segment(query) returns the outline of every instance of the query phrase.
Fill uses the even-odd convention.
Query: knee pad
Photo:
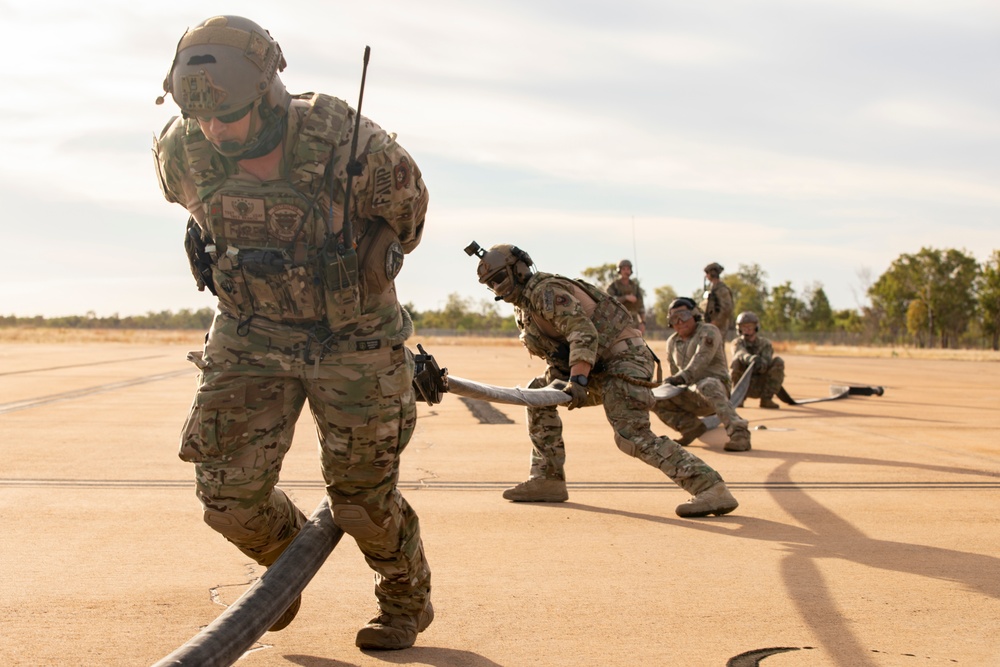
[[[616,433],[614,437],[616,444],[621,451],[631,457],[637,457],[639,452],[639,447],[632,441]]]
[[[386,531],[372,520],[366,508],[360,505],[341,503],[332,505],[332,509],[334,516],[334,523],[344,531],[357,539],[370,540],[383,536]]]
[[[249,528],[239,521],[238,517],[229,512],[223,512],[211,509],[205,509],[203,517],[204,521],[214,530],[229,540],[238,542],[246,540],[255,536],[257,532]]]

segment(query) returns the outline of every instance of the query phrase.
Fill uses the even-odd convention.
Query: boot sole
[[[708,510],[702,512],[688,513],[683,513],[677,512],[677,515],[683,518],[699,518],[711,515],[720,516],[730,513],[738,508],[738,504],[736,505]]]

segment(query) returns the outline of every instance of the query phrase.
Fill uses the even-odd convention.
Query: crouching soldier
[[[779,405],[772,398],[780,391],[784,378],[784,362],[782,358],[774,356],[773,344],[766,337],[759,335],[759,317],[751,311],[743,311],[736,319],[739,336],[733,342],[733,360],[730,367],[731,379],[734,386],[745,373],[750,364],[754,363],[753,373],[750,380],[747,396],[760,399],[760,407],[767,409],[778,409]]]
[[[721,332],[715,325],[703,322],[694,301],[686,296],[672,300],[668,310],[668,323],[675,330],[667,342],[667,353],[671,375],[665,380],[668,384],[685,387],[686,391],[669,398],[657,400],[653,410],[661,420],[681,433],[682,437],[677,441],[682,445],[688,445],[707,430],[700,417],[716,414],[726,429],[729,439],[724,446],[725,451],[746,451],[751,449],[748,422],[739,416],[729,402],[731,387]]]

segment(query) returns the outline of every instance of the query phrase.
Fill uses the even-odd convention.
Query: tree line
[[[871,304],[854,309],[833,310],[821,283],[813,283],[798,293],[789,281],[769,286],[766,273],[759,264],[743,264],[723,280],[733,292],[736,313],[749,310],[759,315],[761,326],[772,338],[861,345],[901,345],[950,348],[962,347],[1000,349],[1000,249],[981,264],[966,250],[923,248],[915,254],[902,254],[865,290]],[[412,304],[406,304],[417,331],[445,331],[463,334],[512,335],[517,331],[513,316],[503,316],[493,299],[476,300],[452,293],[441,310],[418,311]],[[149,312],[144,315],[97,317],[92,311],[85,315],[52,318],[0,316],[0,326],[124,329],[208,329],[214,314],[211,308],[196,310]],[[647,334],[654,337],[670,334],[666,325],[668,304],[679,295],[669,284],[646,293]],[[581,277],[605,289],[618,276],[616,263],[583,269]],[[699,302],[703,296],[698,290],[692,296]]]

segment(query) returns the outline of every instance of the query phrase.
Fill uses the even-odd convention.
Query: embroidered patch
[[[555,306],[565,306],[569,305],[570,301],[568,296],[563,294],[555,296]]]
[[[228,195],[222,195],[222,214],[225,219],[243,222],[265,222],[265,206],[264,199],[258,198]]]
[[[385,261],[385,271],[386,277],[390,280],[394,280],[401,270],[404,258],[404,253],[401,245],[398,240],[394,240],[386,250]]]
[[[355,346],[356,351],[371,351],[380,349],[382,340],[378,339],[372,339],[370,340],[362,340],[356,341]]]
[[[267,224],[269,234],[278,240],[285,242],[293,241],[304,214],[302,210],[291,204],[276,204],[268,211]]]
[[[542,308],[543,312],[551,312],[553,309],[554,293],[550,288],[544,291],[542,298]]]
[[[393,172],[395,186],[396,190],[400,190],[409,187],[411,175],[411,169],[409,161],[406,157],[402,157],[399,163],[394,167]]]
[[[372,206],[376,209],[389,205],[391,202],[391,196],[393,184],[393,176],[389,168],[385,167],[379,167],[375,172],[373,178],[373,191]]]

